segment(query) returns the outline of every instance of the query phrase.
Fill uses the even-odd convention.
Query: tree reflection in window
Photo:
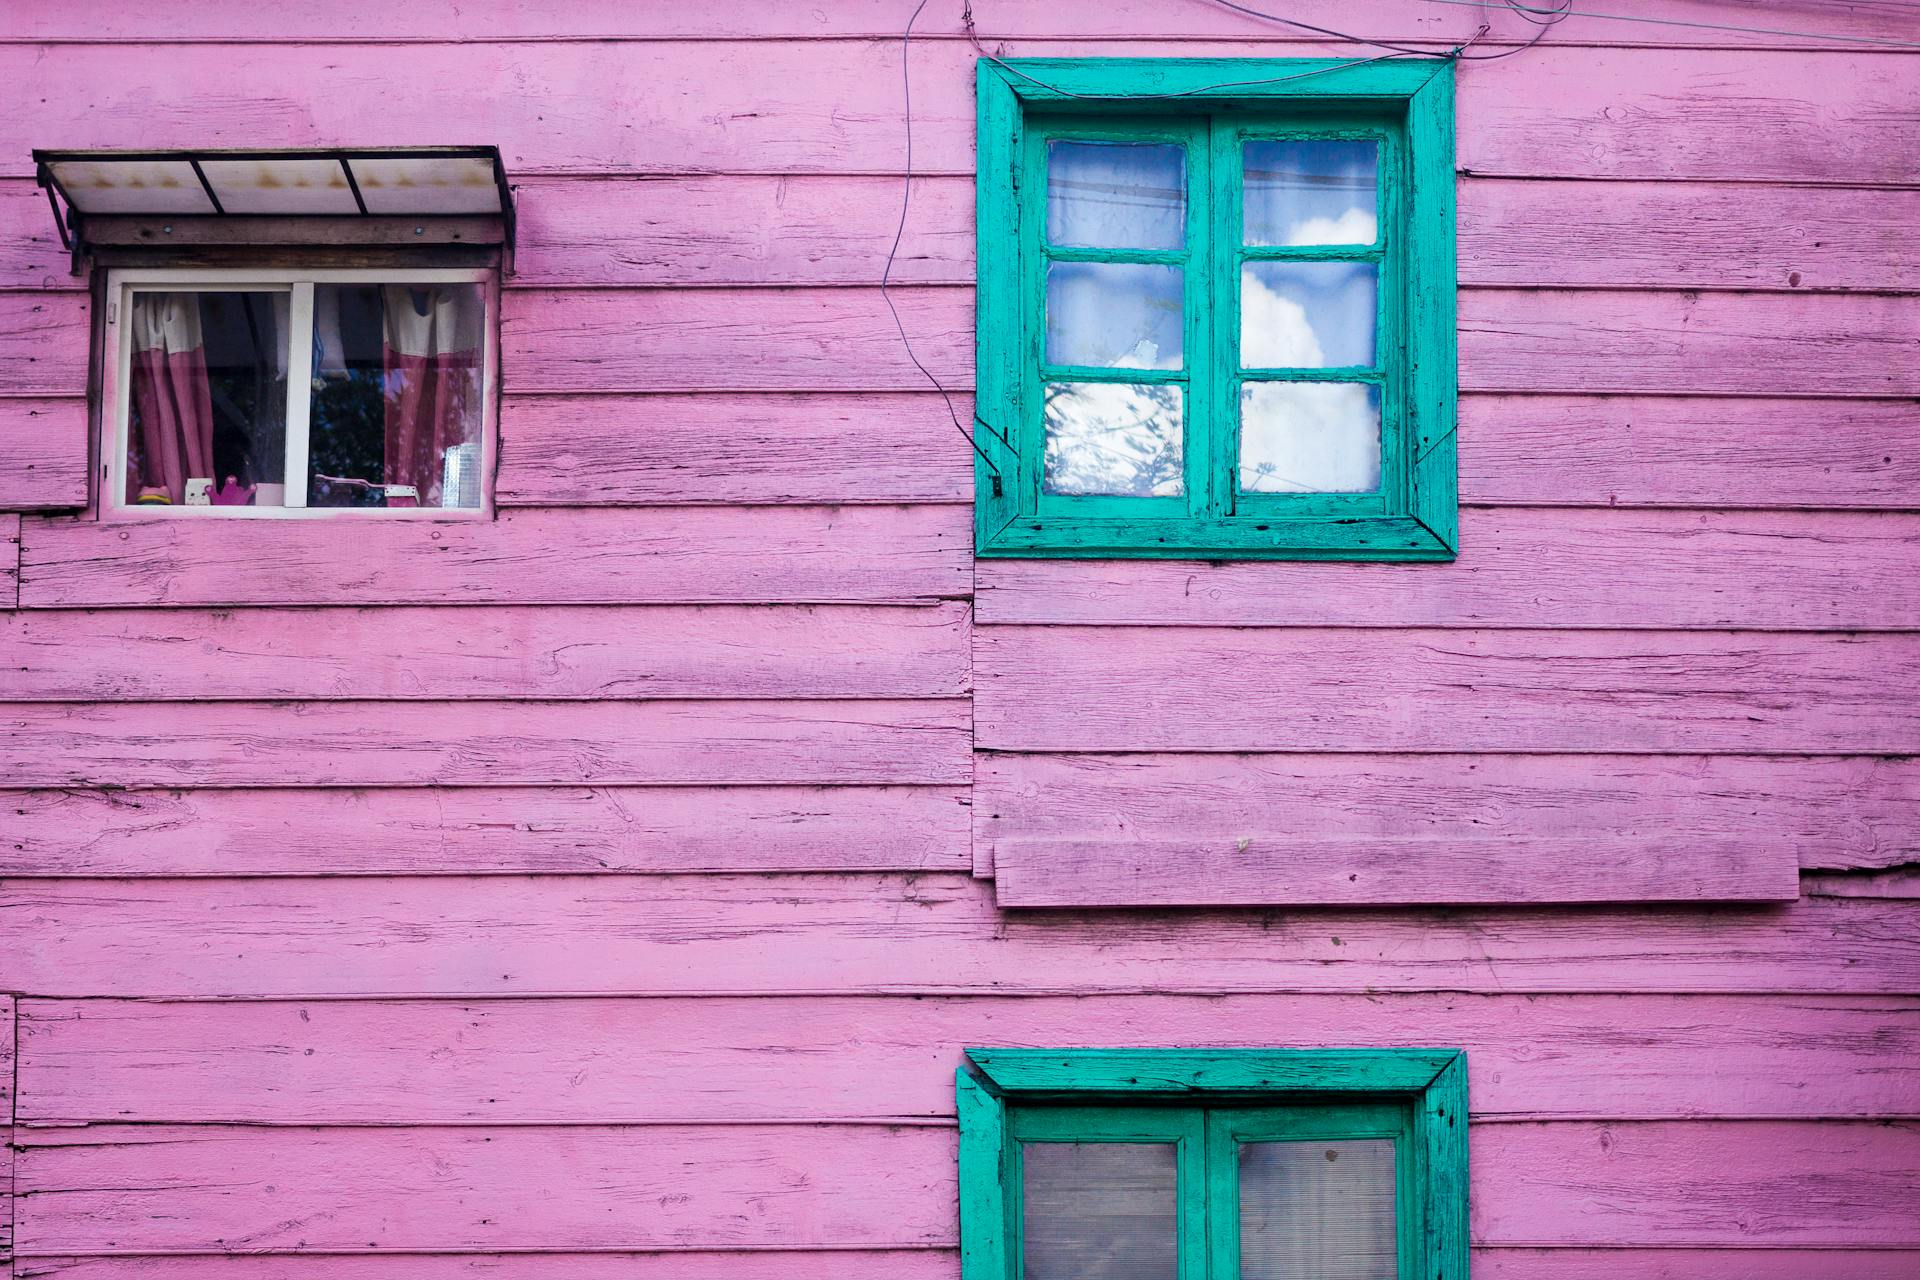
[[[1110,382],[1054,382],[1045,386],[1044,414],[1046,437],[1043,485],[1045,493],[1070,496],[1178,497],[1184,495],[1183,390],[1178,385]]]

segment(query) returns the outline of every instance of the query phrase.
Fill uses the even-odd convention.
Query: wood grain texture
[[[0,121],[0,147],[10,174],[26,175],[32,146],[111,147],[162,120],[174,146],[246,146],[267,135],[287,146],[322,146],[377,133],[392,145],[443,145],[447,137],[489,137],[514,173],[898,173],[902,164],[900,53],[903,10],[879,40],[535,44],[503,51],[489,44],[364,45],[349,62],[321,43],[266,45],[224,66],[220,79],[199,75],[206,52],[192,45],[0,45],[0,79],[40,106],[33,120]],[[1458,160],[1464,170],[1496,175],[1910,184],[1915,137],[1908,60],[1874,52],[1796,53],[1561,47],[1551,41],[1522,59],[1480,64],[1459,83]],[[917,172],[969,173],[973,155],[972,48],[962,40],[918,43],[912,53]],[[1163,26],[1152,44],[1106,39],[995,41],[1000,56],[1247,56],[1244,41],[1170,41]],[[512,95],[489,91],[505,56],[513,69]],[[1288,45],[1285,54],[1348,55],[1345,47]],[[1610,24],[1598,39],[1621,40]]]
[[[1722,1244],[1841,1247],[1866,1244],[1910,1248],[1920,1245],[1920,1222],[1911,1211],[1920,1186],[1920,1126],[1909,1124],[1760,1122],[1701,1125],[1662,1122],[1614,1125],[1482,1126],[1471,1133],[1476,1194],[1471,1211],[1475,1239],[1509,1244],[1713,1246]]]
[[[1920,1250],[1848,1249],[1805,1249],[1721,1246],[1708,1249],[1664,1248],[1639,1250],[1630,1248],[1486,1248],[1473,1251],[1473,1274],[1481,1280],[1799,1280],[1816,1275],[1823,1280],[1907,1280],[1920,1270]]]
[[[950,1244],[954,1241],[954,1136],[948,1128],[814,1125],[806,1127],[329,1130],[129,1127],[22,1131],[19,1248],[23,1254],[119,1251],[474,1249],[515,1241],[523,1248],[579,1248]],[[1672,1121],[1479,1126],[1473,1133],[1472,1233],[1480,1244],[1712,1245],[1914,1245],[1919,1228],[1909,1212],[1920,1129],[1904,1124],[1768,1121],[1718,1125]],[[1525,1178],[1489,1176],[1496,1168],[1525,1170]],[[1792,1168],[1779,1167],[1783,1149],[1797,1153]],[[1796,1212],[1783,1216],[1774,1208],[1784,1195]]]
[[[518,372],[507,384],[515,392],[764,391],[835,390],[874,391],[923,390],[928,376],[915,366],[878,288],[709,289],[531,290],[511,292],[501,300],[502,363]],[[970,388],[973,376],[973,317],[971,288],[912,286],[890,292],[918,359],[949,389]]]
[[[1491,395],[1461,397],[1461,495],[1467,503],[1526,505],[1913,509],[1920,500],[1920,417],[1906,401],[1735,398]]]
[[[23,530],[25,608],[119,605],[714,603],[917,601],[966,595],[971,576],[969,510],[961,506],[865,506],[855,507],[507,511],[491,522],[366,521],[345,537],[338,522],[133,519],[115,522],[29,518]]]
[[[1810,897],[1784,907],[1679,907],[1277,912],[1240,910],[1141,915],[1127,912],[1004,913],[992,901],[992,886],[965,875],[842,875],[229,880],[9,881],[1,898],[0,965],[21,990],[56,996],[949,992],[1014,989],[1029,994],[1114,992],[1359,991],[1912,993],[1920,981],[1920,902]]]
[[[970,866],[968,791],[950,787],[493,787],[364,789],[64,790],[0,792],[7,836],[0,842],[0,875],[163,876],[730,872],[966,870]]]
[[[1615,840],[1526,836],[1468,842],[1381,838],[1275,837],[1262,832],[1255,836],[1121,841],[1018,838],[997,842],[992,852],[998,902],[1005,907],[1296,905],[1492,904],[1663,901],[1791,901],[1802,892],[1794,850],[1776,842],[1761,844],[1726,839],[1664,844],[1656,851],[1644,837]]]
[[[0,663],[8,699],[55,701],[329,699],[482,699],[799,698],[957,696],[969,688],[968,607],[957,602],[928,607],[754,606],[515,606],[436,610],[431,608],[194,610],[30,610],[0,615]]]
[[[83,507],[88,499],[87,474],[89,451],[88,404],[83,398],[32,398],[0,397],[0,510],[29,510]]]
[[[634,504],[971,502],[971,451],[938,393],[924,393],[698,395],[508,396],[502,407],[502,458],[494,494],[501,505],[569,506]],[[957,395],[954,409],[963,424],[971,424],[971,397]]]
[[[1459,299],[1459,376],[1462,389],[1511,392],[1640,393],[1651,391],[1764,395],[1913,396],[1920,393],[1920,315],[1896,295],[1494,290],[1462,290]]]
[[[955,1184],[952,1132],[939,1127],[819,1126],[718,1127],[296,1130],[98,1128],[82,1131],[35,1130],[18,1168],[25,1191],[18,1233],[21,1253],[311,1250],[315,1251],[771,1247],[950,1244]]]
[[[1805,869],[1872,870],[1920,860],[1920,765],[1910,759],[1671,756],[1297,755],[983,755],[975,764],[976,843],[990,848],[1001,839],[1125,842],[1212,838],[1234,846],[1241,839],[1374,841],[1468,851],[1505,841],[1592,842],[1600,847],[1641,847],[1652,857],[1722,840],[1793,851]]]
[[[955,700],[558,702],[418,702],[399,706],[376,702],[208,703],[16,703],[0,706],[0,776],[25,787],[354,786],[701,783],[964,783],[970,776],[967,703]]]
[[[84,293],[29,290],[0,290],[0,396],[85,396],[91,340],[88,299]]]
[[[953,1073],[966,1047],[1224,1047],[1264,1044],[1297,1048],[1458,1046],[1469,1054],[1473,1119],[1910,1117],[1920,1113],[1920,1001],[1910,997],[1364,995],[870,997],[275,1002],[23,1001],[22,1119],[33,1124],[132,1123],[379,1124],[729,1122],[954,1117]],[[804,1087],[794,1088],[793,1063],[805,1063]]]
[[[1910,251],[1913,224],[1920,219],[1920,190],[1622,182],[1597,189],[1592,183],[1465,178],[1459,183],[1459,267],[1461,283],[1480,286],[1687,287],[1885,291],[1920,288],[1920,271]]]
[[[17,606],[19,599],[19,568],[21,541],[20,537],[21,517],[10,513],[0,513],[0,607],[12,608]]]
[[[1141,628],[982,627],[974,638],[976,746],[1007,751],[1429,751],[1909,753],[1919,748],[1920,637],[1708,633]]]
[[[650,1252],[466,1254],[208,1254],[184,1256],[37,1257],[19,1260],[16,1276],[69,1280],[348,1280],[470,1280],[535,1273],[546,1280],[953,1280],[958,1264],[950,1248],[890,1250],[671,1250]],[[1847,1272],[1841,1280],[1881,1280]]]
[[[1902,516],[1725,512],[1506,511],[1463,509],[1461,555],[1451,566],[1215,563],[1180,561],[1081,562],[984,560],[976,565],[977,622],[1241,626],[1461,626],[1831,629],[1911,628],[1920,623],[1920,593],[1910,569],[1920,551],[1920,525]]]

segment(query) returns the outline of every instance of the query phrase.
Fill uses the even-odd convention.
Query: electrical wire
[[[1920,49],[1920,41],[1893,40],[1884,38],[1808,32],[1599,12],[1572,8],[1573,0],[1564,0],[1565,16],[1751,35],[1765,35],[1800,40],[1815,44],[1831,42],[1889,48]],[[1519,0],[1502,0],[1505,8],[1523,17],[1537,10]],[[1428,3],[1484,8],[1485,0],[1424,0]],[[1215,3],[1228,4],[1228,0],[1214,0]]]

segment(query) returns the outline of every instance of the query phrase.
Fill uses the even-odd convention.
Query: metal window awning
[[[355,240],[355,229],[373,233],[382,225],[413,221],[422,235],[429,224],[443,228],[454,221],[495,220],[497,239],[512,248],[515,226],[513,196],[497,146],[457,147],[33,151],[38,184],[46,190],[63,243],[74,255],[76,269],[88,243],[119,238],[88,233],[123,229],[128,220],[173,219],[189,230],[179,243],[221,243],[244,226],[279,225],[283,243],[293,242],[285,223],[257,223],[252,220],[303,219],[316,235],[331,228],[330,240]]]

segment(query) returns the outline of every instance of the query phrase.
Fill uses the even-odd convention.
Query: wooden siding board
[[[1452,566],[1209,563],[1186,561],[1073,562],[999,559],[978,562],[976,622],[985,625],[1027,623],[1104,625],[1620,628],[1910,629],[1920,624],[1920,593],[1911,570],[1920,549],[1920,525],[1900,516],[1706,511],[1491,510],[1463,509],[1461,555]]]
[[[971,502],[970,449],[937,392],[914,393],[697,395],[512,396],[503,401],[501,466],[494,496],[502,506]],[[960,394],[954,402],[962,423],[971,421],[971,398]]]
[[[13,609],[19,602],[21,536],[21,516],[9,513],[0,513],[0,608]]]
[[[88,499],[89,426],[87,401],[78,397],[37,399],[0,396],[0,510],[34,510],[84,507]]]
[[[963,695],[969,684],[968,607],[956,602],[929,607],[751,606],[538,606],[284,610],[24,610],[0,617],[0,663],[10,700],[132,701],[136,700],[395,699],[868,698]]]
[[[700,783],[965,783],[971,773],[967,702],[963,700],[839,700],[800,701],[507,702],[59,703],[0,703],[0,776],[27,787],[351,786]]]
[[[0,290],[0,397],[39,397],[84,396],[88,389],[88,369],[91,345],[90,306],[85,293],[29,290]]]
[[[22,1120],[35,1124],[145,1123],[380,1124],[726,1122],[954,1117],[952,1076],[966,1047],[1228,1047],[1260,1042],[1312,1048],[1449,1044],[1470,1054],[1472,1116],[1478,1121],[1548,1119],[1920,1117],[1920,1001],[1910,997],[1390,995],[1378,992],[1344,995],[679,998],[457,1001],[23,1001]],[[793,1063],[807,1063],[804,1088],[793,1088]]]
[[[1912,753],[1919,750],[1920,694],[1920,637],[1745,633],[1479,631],[1002,627],[981,627],[975,638],[975,740],[980,749],[1018,751],[1468,751]]]
[[[814,1125],[801,1129],[756,1126],[540,1129],[254,1129],[109,1126],[21,1131],[21,1253],[209,1251],[241,1245],[254,1250],[480,1249],[515,1242],[524,1249],[951,1245],[955,1235],[954,1133],[948,1128]],[[1721,1124],[1657,1122],[1482,1125],[1473,1130],[1472,1234],[1478,1244],[1916,1246],[1920,1231],[1910,1211],[1919,1127],[1905,1124],[1768,1121]]]
[[[1480,1280],[1800,1280],[1817,1275],[1822,1280],[1908,1280],[1920,1271],[1920,1250],[1850,1249],[1797,1249],[1720,1246],[1710,1249],[1665,1248],[1638,1250],[1627,1248],[1486,1248],[1473,1251],[1473,1274]]]
[[[36,1257],[19,1261],[16,1277],[67,1280],[473,1280],[477,1277],[538,1275],[543,1280],[952,1280],[957,1264],[950,1248],[890,1250],[733,1250],[573,1253],[547,1251],[429,1254],[373,1253],[351,1254],[206,1254],[183,1256]],[[1837,1280],[1878,1280],[1882,1278],[1848,1273]]]
[[[993,887],[965,875],[918,875],[389,878],[189,880],[8,880],[1,897],[0,966],[20,989],[50,996],[147,995],[667,994],[1023,991],[1031,994],[1112,992],[1365,991],[1912,993],[1920,981],[1920,903],[1814,897],[1781,907],[1669,907],[1179,912],[1147,919],[1135,912],[1005,913],[992,902]]]
[[[365,521],[345,536],[337,521],[136,519],[108,522],[30,517],[24,528],[23,607],[272,605],[910,602],[964,596],[971,581],[969,509],[958,505],[510,511],[491,521]]]
[[[1920,429],[1911,401],[1500,395],[1465,395],[1461,399],[1461,499],[1470,504],[1567,506],[1911,509],[1920,503]]]
[[[976,759],[973,808],[978,849],[1005,839],[1121,842],[1211,838],[1234,845],[1241,839],[1417,842],[1467,855],[1501,840],[1641,847],[1654,857],[1723,839],[1791,851],[1808,870],[1871,870],[1920,861],[1920,763],[1907,758],[1702,756],[1270,755],[1023,755],[994,753]]]
[[[511,96],[473,91],[498,71],[503,52],[490,44],[362,45],[348,62],[325,44],[263,45],[213,79],[200,74],[204,52],[193,45],[0,44],[0,79],[38,107],[31,117],[0,122],[0,154],[13,157],[5,171],[23,176],[32,146],[111,147],[162,119],[175,146],[320,145],[375,135],[392,145],[443,145],[447,137],[485,137],[500,146],[511,172],[747,173],[898,172],[902,161],[900,65],[904,12],[883,39],[838,41],[535,43],[511,49],[516,91]],[[1518,176],[1911,184],[1916,125],[1910,113],[1911,59],[1878,52],[1794,52],[1555,48],[1551,40],[1521,59],[1479,66],[1461,78],[1458,163],[1466,172]],[[926,173],[969,173],[972,162],[971,46],[951,40],[918,43],[912,51],[917,168]],[[996,42],[1000,56],[1127,55],[1246,56],[1244,43],[1162,40],[1150,45],[1110,40]]]
[[[128,877],[172,876],[734,872],[967,870],[970,866],[968,789],[961,787],[509,787],[477,786],[360,789],[60,790],[0,792],[8,835],[0,843],[0,875]]]

